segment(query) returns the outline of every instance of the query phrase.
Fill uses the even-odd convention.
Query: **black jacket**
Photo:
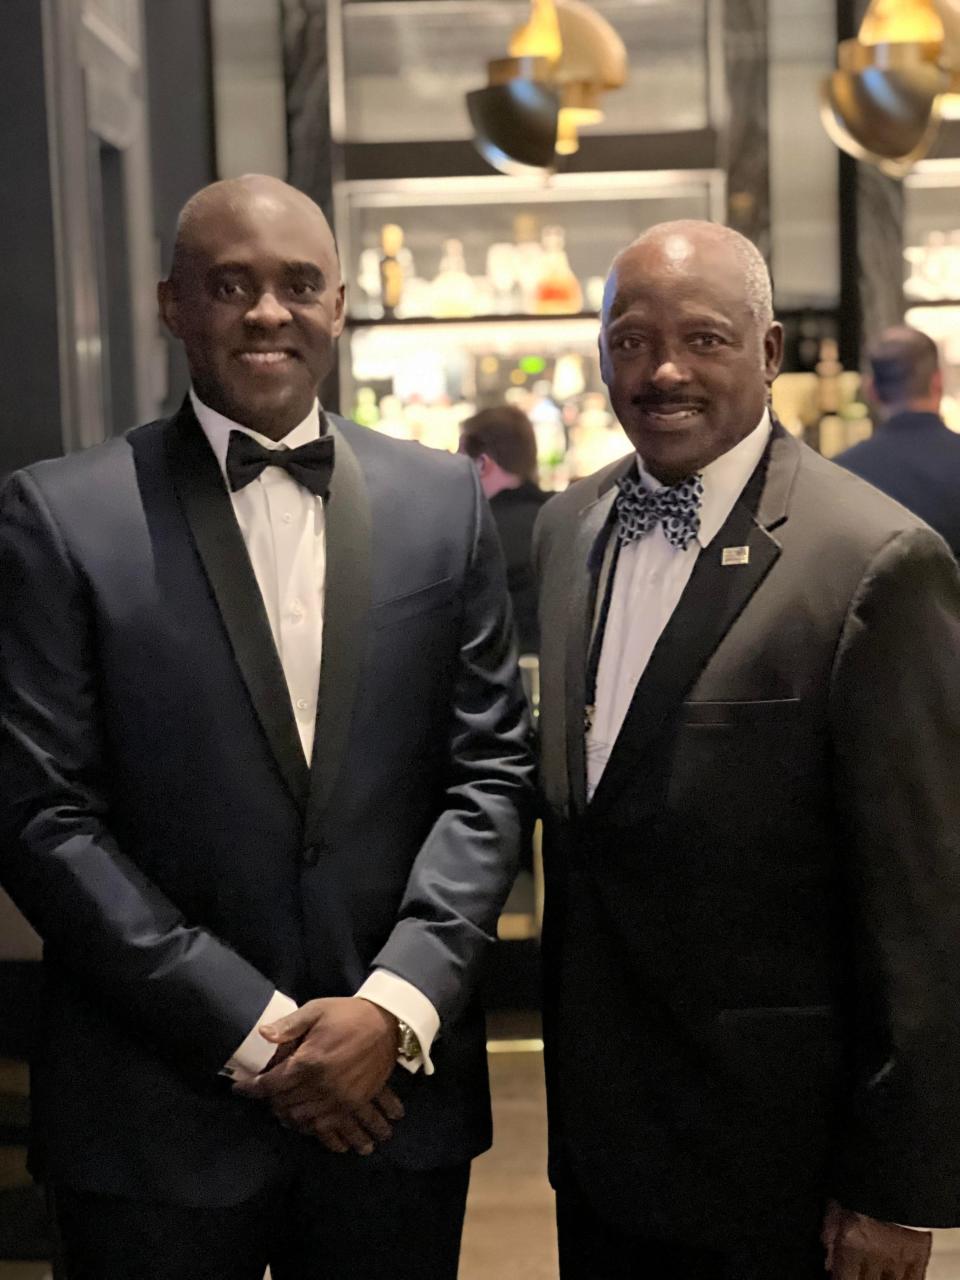
[[[940,417],[931,413],[903,412],[892,417],[875,432],[874,436],[836,457],[835,462],[861,477],[899,502],[942,535],[956,556],[960,557],[960,435],[947,428]]]
[[[777,425],[766,456],[717,537],[697,560],[690,582],[647,667],[594,798],[586,802],[583,719],[587,638],[596,592],[597,547],[609,536],[616,481],[632,457],[577,484],[545,507],[536,533],[541,585],[541,745],[546,814],[545,1023],[552,1177],[573,1173],[602,1215],[634,1233],[717,1245],[793,1224],[814,1230],[828,1196],[878,1219],[949,1227],[960,1223],[960,578],[941,538],[889,499],[798,443]]]
[[[513,606],[521,653],[537,653],[539,649],[539,631],[537,619],[537,587],[531,559],[533,530],[540,509],[551,495],[541,490],[534,483],[528,482],[515,489],[504,490],[494,495],[490,502],[506,561],[508,586]]]

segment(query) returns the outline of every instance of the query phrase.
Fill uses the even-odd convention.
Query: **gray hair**
[[[746,304],[762,332],[766,332],[774,321],[773,290],[769,269],[763,256],[754,243],[732,228],[703,220],[688,219],[661,223],[648,229],[617,255],[611,267],[612,274],[621,259],[634,248],[643,244],[665,240],[672,236],[712,240],[718,247],[722,246],[732,251],[742,271]]]

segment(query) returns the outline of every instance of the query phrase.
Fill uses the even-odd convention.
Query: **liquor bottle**
[[[361,251],[357,276],[357,284],[366,301],[365,315],[375,319],[381,318],[383,314],[382,301],[382,281],[380,263],[380,253],[377,248],[369,247]]]
[[[363,426],[374,427],[380,423],[380,413],[374,389],[368,386],[362,386],[357,389],[356,401],[351,414],[352,420]]]
[[[543,253],[538,220],[533,214],[521,213],[514,217],[514,236],[515,270],[520,296],[520,303],[523,311],[531,315],[534,311],[537,286],[542,272]]]
[[[552,395],[557,404],[563,404],[582,394],[586,387],[586,381],[583,357],[575,352],[567,352],[559,355],[555,361],[552,384]]]
[[[382,254],[380,260],[381,298],[384,318],[394,318],[403,294],[404,272],[400,257],[402,252],[404,235],[402,229],[397,224],[385,224],[381,230],[381,240]]]
[[[474,316],[476,312],[474,283],[466,270],[462,242],[457,239],[449,239],[445,241],[438,274],[433,283],[433,314],[440,318]]]
[[[547,488],[566,488],[567,477],[563,469],[567,445],[566,433],[561,409],[552,398],[550,383],[544,378],[533,384],[531,398],[527,412],[536,436],[539,473]]]
[[[835,338],[823,337],[820,344],[820,358],[816,366],[817,382],[817,395],[819,414],[818,420],[806,437],[806,442],[829,458],[843,449],[843,422],[840,416],[841,402],[841,379],[843,367],[838,358],[839,350]]]
[[[535,291],[534,310],[536,314],[571,314],[581,311],[583,298],[581,287],[569,264],[565,248],[565,234],[561,227],[547,227],[543,233],[543,258],[540,275]]]

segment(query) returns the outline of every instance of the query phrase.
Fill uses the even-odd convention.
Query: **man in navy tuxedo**
[[[904,325],[887,328],[869,348],[870,377],[867,390],[880,409],[881,421],[874,436],[839,455],[834,461],[891,496],[941,534],[956,556],[960,556],[960,435],[949,430],[939,415],[944,383],[935,342],[925,334]]]
[[[34,1081],[35,1165],[52,1189],[70,1280],[260,1280],[268,1263],[275,1278],[455,1276],[470,1160],[491,1141],[484,1026],[476,995],[477,969],[514,874],[529,783],[528,727],[497,534],[470,461],[391,440],[323,411],[316,398],[344,321],[344,293],[333,235],[313,201],[275,179],[252,177],[212,185],[190,200],[181,217],[172,272],[158,293],[164,321],[186,347],[193,386],[179,413],[83,453],[29,467],[7,481],[0,511],[1,881],[44,939],[46,988]]]

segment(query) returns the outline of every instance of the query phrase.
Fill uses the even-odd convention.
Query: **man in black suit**
[[[470,1160],[491,1140],[484,1028],[475,995],[477,968],[514,873],[531,765],[500,550],[473,468],[463,459],[392,441],[319,409],[316,398],[343,324],[344,293],[332,234],[314,202],[277,180],[254,176],[207,187],[182,212],[171,278],[159,286],[162,316],[187,348],[193,387],[180,412],[87,452],[31,467],[8,480],[0,516],[1,880],[45,941],[46,991],[34,1088],[38,1164],[54,1195],[70,1280],[260,1280],[268,1263],[274,1278],[455,1276]]]
[[[550,495],[537,486],[537,445],[534,429],[527,415],[516,406],[504,405],[483,410],[464,421],[461,427],[460,451],[474,459],[480,475],[481,486],[490,503],[506,561],[508,588],[511,596],[521,652],[535,654],[539,648],[537,617],[537,588],[531,561],[533,529],[540,509]]]
[[[881,421],[875,435],[834,458],[836,462],[897,500],[942,535],[956,556],[960,556],[960,436],[948,428],[939,415],[944,383],[935,342],[927,335],[904,325],[886,329],[869,348],[870,377],[866,391],[880,408]]]
[[[782,329],[773,319],[769,278],[759,252],[735,232],[708,223],[681,222],[653,228],[617,257],[606,287],[600,345],[603,376],[634,453],[547,503],[536,529],[541,590],[541,734],[546,815],[545,1022],[552,1179],[556,1188],[563,1280],[663,1276],[717,1280],[814,1280],[827,1262],[837,1280],[920,1280],[931,1242],[923,1227],[960,1223],[960,578],[942,539],[896,504],[795,441],[768,412],[768,390],[781,365]]]

